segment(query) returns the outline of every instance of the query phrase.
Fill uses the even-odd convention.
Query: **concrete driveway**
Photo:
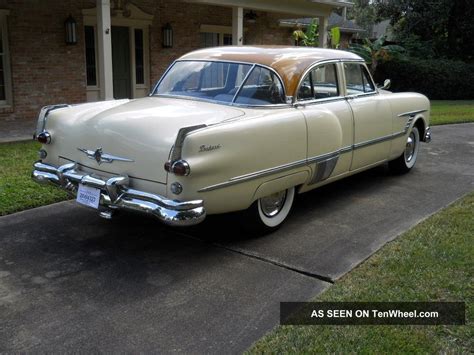
[[[406,176],[391,176],[383,166],[300,196],[289,222],[276,233],[256,240],[240,233],[233,215],[209,218],[203,225],[190,229],[169,229],[148,218],[131,215],[112,221],[102,220],[92,211],[67,202],[23,212],[0,218],[0,352],[25,351],[95,351],[216,353],[241,352],[278,323],[280,301],[297,301],[310,299],[396,236],[436,211],[474,189],[474,124],[434,127],[434,142],[422,146],[416,169]]]

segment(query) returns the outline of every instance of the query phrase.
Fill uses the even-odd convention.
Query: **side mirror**
[[[383,86],[380,86],[379,89],[387,90],[389,89],[391,85],[391,81],[390,79],[386,79],[383,84]]]

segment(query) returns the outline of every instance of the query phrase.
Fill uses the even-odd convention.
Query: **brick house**
[[[255,44],[292,44],[291,28],[279,26],[279,20],[296,16],[315,16],[327,27],[327,19],[334,8],[352,5],[344,0],[89,0],[0,0],[0,56],[0,131],[8,127],[33,127],[39,109],[44,105],[56,103],[76,103],[117,98],[135,98],[145,96],[172,61],[184,53],[204,46]],[[66,43],[67,27],[71,30],[68,39],[70,43]],[[322,39],[326,38],[326,31],[322,30]]]

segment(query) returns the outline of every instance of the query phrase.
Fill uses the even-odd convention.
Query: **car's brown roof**
[[[182,60],[217,60],[256,63],[271,67],[281,76],[286,88],[287,95],[291,95],[295,93],[296,87],[301,76],[309,66],[316,62],[327,60],[345,59],[350,60],[363,60],[358,56],[349,52],[341,50],[336,50],[308,47],[265,46],[226,46],[222,47],[215,47],[203,49],[191,52],[181,57]]]

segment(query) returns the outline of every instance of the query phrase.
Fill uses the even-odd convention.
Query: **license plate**
[[[90,207],[97,209],[98,209],[100,200],[100,189],[90,187],[80,184],[79,185],[76,201],[81,204]]]

